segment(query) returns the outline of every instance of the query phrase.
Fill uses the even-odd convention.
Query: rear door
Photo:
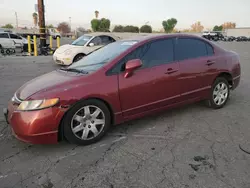
[[[180,75],[179,79],[181,80],[181,92],[182,100],[190,99],[195,98],[199,98],[203,94],[211,88],[208,84],[208,78],[210,63],[212,66],[214,59],[209,56],[208,57],[207,43],[203,40],[197,38],[187,37],[178,37],[175,42],[175,56],[179,63],[180,67]]]
[[[130,54],[123,59],[121,69],[122,71],[119,75],[119,90],[121,107],[123,111],[123,115],[125,118],[131,116],[142,113],[151,111],[169,105],[176,103],[178,101],[180,94],[180,89],[178,77],[179,77],[179,67],[178,63],[174,61],[173,43],[173,39],[161,39],[144,45],[139,47]],[[143,62],[143,66],[135,71],[131,77],[125,78],[124,68],[127,61],[133,59],[139,59]]]

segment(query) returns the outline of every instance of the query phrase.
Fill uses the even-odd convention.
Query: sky
[[[204,28],[210,28],[228,21],[235,22],[237,27],[250,27],[250,0],[169,0],[104,0],[44,0],[45,6],[45,14],[46,24],[51,24],[56,25],[60,22],[64,21],[69,22],[69,17],[71,17],[71,24],[72,28],[80,27],[90,28],[90,20],[94,18],[94,11],[99,10],[99,18],[105,17],[111,20],[111,25],[127,25],[127,24],[140,26],[146,23],[150,24],[154,30],[158,30],[162,28],[162,21],[173,17],[177,19],[178,21],[176,28],[181,29],[188,28],[197,21],[200,21]],[[15,11],[16,13],[17,11],[19,26],[23,27],[26,26],[30,27],[33,26],[32,14],[35,10],[35,5],[38,0],[0,0],[0,26],[9,23],[16,25]]]

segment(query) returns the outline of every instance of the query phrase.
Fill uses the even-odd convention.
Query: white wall
[[[228,36],[232,36],[236,37],[241,36],[245,36],[250,37],[250,28],[237,28],[233,29],[227,29],[226,34]]]

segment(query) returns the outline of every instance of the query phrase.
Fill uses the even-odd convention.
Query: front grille
[[[17,97],[16,92],[15,94],[12,98],[11,101],[15,104],[19,104],[23,101]]]

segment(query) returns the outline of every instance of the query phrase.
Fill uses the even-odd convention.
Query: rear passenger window
[[[207,54],[208,56],[212,56],[214,53],[213,47],[211,45],[207,44],[206,43],[207,50]]]
[[[0,33],[0,38],[9,38],[8,34],[6,33]]]
[[[207,50],[206,43],[202,41],[197,39],[187,38],[180,38],[176,40],[176,47],[175,51],[176,55],[176,60],[182,61],[181,60],[197,58],[205,56],[207,56]]]

